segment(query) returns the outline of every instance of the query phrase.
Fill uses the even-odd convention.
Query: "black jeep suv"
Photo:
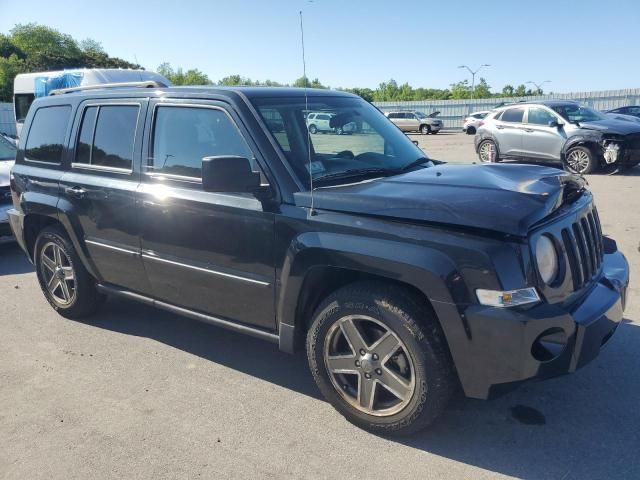
[[[440,413],[459,384],[468,397],[486,398],[520,381],[574,371],[595,357],[622,320],[629,266],[613,240],[603,236],[592,196],[581,177],[550,168],[522,165],[449,166],[431,160],[374,107],[356,96],[340,92],[296,89],[191,87],[146,89],[108,88],[59,93],[35,101],[28,115],[11,180],[13,208],[8,214],[18,242],[36,266],[37,277],[48,302],[63,316],[77,318],[95,311],[107,295],[126,297],[183,315],[272,341],[287,353],[306,346],[310,368],[320,390],[339,412],[359,426],[378,432],[412,432],[426,425]],[[306,112],[328,112],[333,129],[354,122],[363,128],[351,136],[314,136],[307,133]]]

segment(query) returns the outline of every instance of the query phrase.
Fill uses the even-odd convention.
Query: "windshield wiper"
[[[314,183],[320,182],[322,183],[326,181],[343,179],[347,178],[374,175],[384,175],[393,174],[396,170],[384,168],[375,167],[373,168],[366,168],[350,169],[325,175],[313,179]]]
[[[425,157],[421,157],[411,162],[398,169],[398,171],[403,172],[405,172],[417,166],[423,165],[432,161],[430,158]]]

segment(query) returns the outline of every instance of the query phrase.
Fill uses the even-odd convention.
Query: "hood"
[[[15,162],[11,160],[0,160],[0,187],[5,187],[9,185],[10,181],[10,171],[13,166]]]
[[[561,206],[565,200],[583,192],[587,183],[581,177],[553,168],[529,165],[454,165],[443,164],[399,175],[348,185],[318,188],[314,192],[314,206],[319,210],[330,210],[484,229],[524,237],[532,227]],[[295,195],[296,205],[310,207],[310,192],[300,192]]]
[[[605,120],[601,120],[588,122],[580,122],[580,128],[588,130],[592,130],[599,131],[603,133],[606,133],[622,135],[640,133],[640,123],[611,117]]]
[[[435,111],[431,113],[428,116],[428,117],[433,118],[437,117],[441,112],[439,111]]]

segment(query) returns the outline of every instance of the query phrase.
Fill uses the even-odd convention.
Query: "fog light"
[[[544,331],[532,344],[531,353],[535,359],[541,362],[548,362],[557,358],[563,353],[566,348],[568,341],[566,333],[560,328],[555,327]]]
[[[536,303],[540,301],[540,298],[535,288],[525,288],[521,289],[508,291],[499,291],[480,289],[476,290],[476,295],[480,304],[488,306],[499,307],[511,307],[521,305]]]
[[[607,164],[611,164],[617,161],[619,154],[620,150],[620,146],[615,143],[610,143],[605,146],[604,151],[604,158]]]

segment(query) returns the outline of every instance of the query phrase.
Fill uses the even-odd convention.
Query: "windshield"
[[[429,118],[429,116],[422,112],[415,112],[416,115],[420,118]]]
[[[310,96],[305,104],[304,97],[297,96],[286,98],[258,98],[253,100],[265,123],[277,141],[289,164],[303,185],[310,187],[310,173],[315,185],[346,183],[362,178],[389,175],[400,173],[403,167],[409,168],[432,164],[422,151],[377,109],[367,102],[359,98],[348,97]]]
[[[0,134],[0,161],[7,160],[15,160],[16,156],[16,148],[7,140]]]
[[[575,104],[568,104],[564,105],[555,105],[550,107],[567,121],[571,123],[582,122],[588,122],[601,120],[605,120],[606,118],[603,114],[589,107]]]

